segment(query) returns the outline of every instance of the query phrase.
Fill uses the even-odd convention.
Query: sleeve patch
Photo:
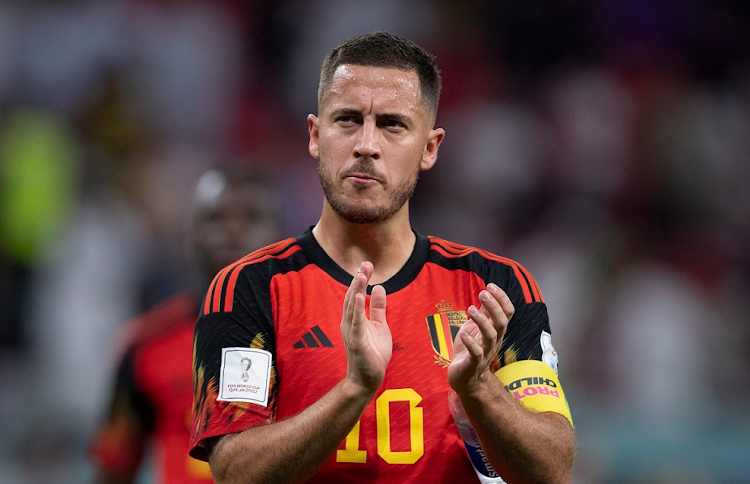
[[[555,372],[555,374],[559,375],[558,370],[558,355],[552,343],[551,334],[546,331],[542,331],[541,335],[540,340],[541,347],[543,351],[542,356],[542,361],[551,367]]]
[[[260,349],[241,347],[222,348],[222,357],[220,373],[219,392],[217,399],[223,401],[246,402],[260,404],[267,408],[268,402],[270,377],[272,356],[270,352]]]

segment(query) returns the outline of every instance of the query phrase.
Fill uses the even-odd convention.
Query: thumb
[[[370,304],[370,320],[386,323],[386,291],[381,285],[377,285],[372,290]]]

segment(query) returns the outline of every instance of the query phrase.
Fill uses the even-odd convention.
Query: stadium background
[[[86,483],[92,472],[84,452],[90,430],[100,415],[111,369],[115,333],[122,323],[180,288],[186,257],[183,235],[193,182],[213,159],[225,158],[273,169],[285,201],[283,220],[287,235],[295,235],[317,220],[322,199],[313,162],[306,151],[306,113],[314,112],[318,64],[329,48],[351,35],[387,29],[414,39],[436,54],[445,80],[438,124],[448,132],[437,166],[423,176],[412,206],[417,230],[489,249],[520,261],[536,276],[549,305],[555,342],[579,437],[575,484],[737,484],[750,482],[750,318],[750,8],[746,2],[681,0],[444,1],[434,0],[355,2],[345,0],[225,1],[4,1],[0,6],[0,479],[0,483]]]

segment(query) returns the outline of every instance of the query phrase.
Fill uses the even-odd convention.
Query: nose
[[[354,148],[354,156],[357,158],[367,158],[378,159],[380,156],[380,143],[379,132],[375,121],[369,118],[364,120],[359,133],[359,137]]]

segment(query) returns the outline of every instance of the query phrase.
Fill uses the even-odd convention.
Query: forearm
[[[554,413],[534,413],[525,409],[505,390],[500,382],[494,378],[474,395],[461,395],[463,406],[478,435],[487,456],[497,472],[510,484],[519,483],[570,483],[572,468],[575,452],[575,440],[572,427],[564,416]]]
[[[315,403],[293,417],[267,425],[249,429],[241,433],[222,437],[210,453],[210,463],[215,482],[219,484],[260,483],[289,483],[304,482],[320,469],[333,454],[357,422],[373,395],[344,379]]]

